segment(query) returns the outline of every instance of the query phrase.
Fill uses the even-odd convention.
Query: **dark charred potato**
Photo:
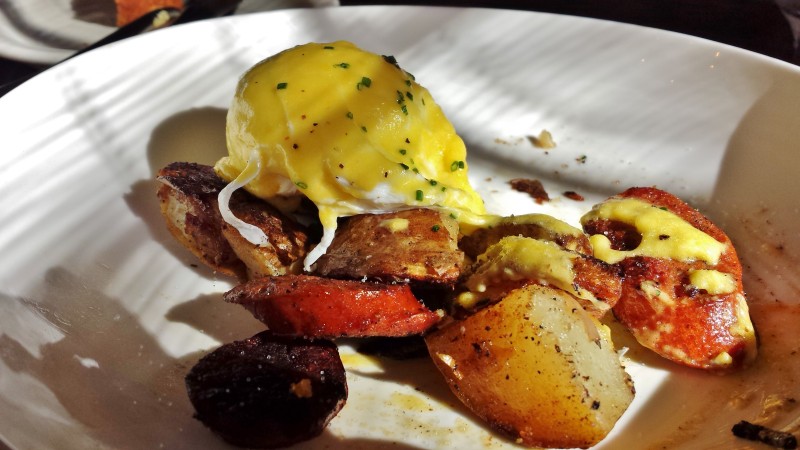
[[[347,387],[344,369],[336,346],[330,341],[273,335],[269,332],[262,332],[248,339],[226,344],[202,358],[192,369],[185,379],[189,397],[196,410],[196,418],[228,442],[242,447],[263,448],[285,447],[318,436],[343,406],[347,397]]]

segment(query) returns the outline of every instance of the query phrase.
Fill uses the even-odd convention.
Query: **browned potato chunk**
[[[315,266],[315,274],[328,277],[361,279],[365,278],[386,282],[409,282],[442,285],[454,283],[460,275],[463,262],[463,254],[457,247],[458,223],[445,213],[430,209],[411,209],[384,214],[367,214],[350,217],[340,226],[332,243],[325,254],[320,257]]]
[[[517,216],[503,217],[489,227],[481,228],[461,237],[459,241],[459,247],[470,259],[475,259],[491,246],[507,236],[521,236],[553,242],[565,249],[585,255],[592,255],[592,249],[587,236],[579,229],[551,216],[543,214],[526,214]]]
[[[496,429],[527,446],[587,448],[601,441],[609,432],[633,399],[633,384],[622,365],[605,328],[583,310],[573,297],[556,289],[532,284],[510,292],[501,302],[488,306],[463,320],[454,322],[426,337],[427,346],[435,363],[458,398],[470,409]]]
[[[157,194],[160,200],[162,214],[166,220],[168,229],[176,239],[212,269],[243,280],[263,276],[280,275],[299,272],[309,244],[306,229],[264,201],[255,197],[243,190],[239,190],[234,193],[229,204],[231,211],[239,218],[261,229],[268,238],[269,244],[262,247],[251,243],[243,238],[237,230],[224,221],[219,210],[218,195],[227,184],[214,172],[213,167],[194,163],[174,162],[161,169],[158,174],[159,188]]]

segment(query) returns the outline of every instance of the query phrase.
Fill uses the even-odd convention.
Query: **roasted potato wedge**
[[[161,206],[161,211],[173,236],[205,264],[214,270],[243,280],[254,277],[298,272],[308,249],[309,241],[306,229],[265,202],[242,190],[236,191],[232,197],[229,206],[234,215],[262,229],[268,238],[269,245],[260,247],[245,240],[236,229],[225,223],[219,211],[218,196],[226,184],[214,171],[212,167],[194,163],[174,162],[159,170],[157,179],[161,184],[157,192]]]
[[[301,273],[303,260],[307,253],[309,245],[308,235],[305,229],[296,222],[289,219],[266,203],[259,200],[252,201],[240,199],[232,199],[231,208],[237,218],[262,230],[268,238],[268,245],[258,246],[246,240],[237,229],[223,221],[221,230],[222,234],[229,243],[234,252],[247,268],[248,280],[260,277]]]
[[[497,430],[526,446],[561,447],[590,447],[605,437],[632,401],[634,393],[631,379],[624,370],[605,327],[584,311],[573,297],[559,290],[535,284],[531,284],[511,292],[499,302],[482,309],[462,320],[453,322],[427,335],[426,344],[435,364],[444,376],[452,391],[467,407]]]
[[[500,218],[489,226],[475,230],[462,236],[459,240],[459,246],[469,258],[474,260],[489,247],[507,236],[518,236],[532,238],[552,242],[567,250],[576,252],[585,255],[592,255],[592,250],[588,238],[581,230],[549,215],[536,213]]]
[[[597,205],[581,219],[584,229],[590,234],[596,257],[620,267],[623,275],[622,294],[612,312],[632,333],[642,345],[675,362],[692,367],[713,370],[729,370],[745,366],[757,356],[757,344],[755,330],[750,318],[742,281],[742,268],[733,245],[727,235],[698,211],[673,195],[654,188],[632,188]]]
[[[457,247],[458,223],[446,214],[432,209],[411,209],[385,214],[367,214],[350,217],[336,230],[336,235],[326,253],[319,258],[313,270],[317,274],[334,278],[368,279],[385,282],[412,282],[418,284],[448,285],[453,283],[460,277],[464,256]]]
[[[508,291],[534,281],[540,284],[556,287],[572,294],[586,310],[599,319],[618,301],[621,290],[621,280],[617,268],[589,256],[566,249],[552,241],[520,236],[506,236],[488,247],[467,270],[463,284],[470,291],[457,296],[458,306],[469,309],[472,303],[478,305],[494,302],[505,296]]]
[[[228,242],[221,233],[223,221],[218,209],[217,196],[225,186],[224,181],[215,174],[212,167],[193,163],[174,162],[159,170],[157,179],[160,183],[157,193],[160,203],[161,212],[166,221],[167,227],[171,234],[203,263],[214,270],[241,279],[246,278],[246,267],[233,250]]]

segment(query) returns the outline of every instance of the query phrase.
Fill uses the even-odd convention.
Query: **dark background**
[[[772,0],[534,0],[458,1],[453,0],[427,1],[409,0],[393,4],[451,6],[467,6],[527,10],[587,17],[641,25],[688,34],[728,44],[796,64],[800,61],[794,54],[792,33],[787,21]],[[0,85],[23,76],[47,68],[43,66],[0,58]],[[342,6],[378,4],[382,2],[352,0],[339,0]]]

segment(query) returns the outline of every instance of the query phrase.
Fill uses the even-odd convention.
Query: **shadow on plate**
[[[797,305],[800,297],[800,276],[795,268],[800,264],[800,239],[797,233],[797,225],[800,220],[800,202],[797,195],[800,190],[800,179],[797,175],[797,168],[800,161],[797,132],[800,127],[800,82],[796,72],[776,71],[770,86],[744,115],[730,138],[710,206],[712,218],[718,221],[734,242],[745,269],[744,280],[750,301],[781,301]]]
[[[204,278],[213,280],[222,277],[201,263],[169,233],[159,207],[159,202],[156,194],[159,184],[155,179],[157,172],[169,163],[179,161],[187,161],[210,165],[226,154],[225,135],[225,122],[226,110],[218,108],[209,107],[189,110],[178,113],[164,120],[152,132],[147,149],[147,156],[152,178],[139,180],[132,185],[125,197],[125,201],[132,212],[143,221],[154,241],[159,243],[178,260]]]
[[[6,330],[0,337],[0,361],[11,370],[7,374],[30,388],[18,393],[23,410],[16,411],[23,422],[39,416],[41,424],[34,422],[20,428],[20,432],[30,434],[35,428],[39,445],[49,442],[53,448],[78,448],[94,441],[110,448],[196,448],[184,434],[201,432],[202,428],[192,418],[192,411],[184,391],[183,375],[193,363],[194,356],[178,360],[166,354],[152,336],[140,325],[139,320],[121,306],[120,302],[86,286],[84,282],[63,267],[48,269],[42,284],[42,291],[29,298],[3,298],[4,308],[14,308],[17,317],[30,319],[23,327],[40,334],[47,323],[53,336],[50,341],[33,348],[24,329]]]

